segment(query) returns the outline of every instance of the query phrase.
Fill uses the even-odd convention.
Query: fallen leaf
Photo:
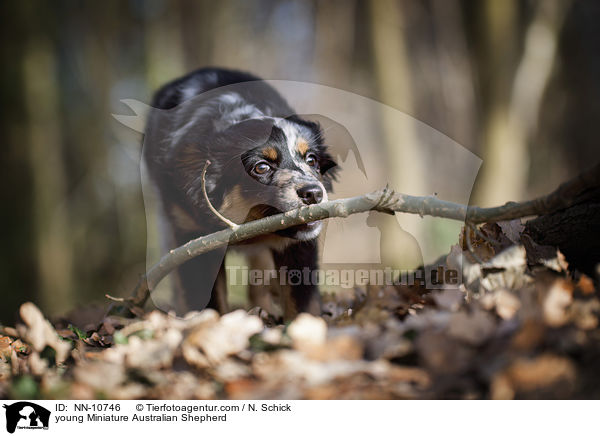
[[[529,398],[537,398],[536,391],[543,398],[562,398],[568,395],[572,391],[576,376],[575,367],[569,359],[549,354],[545,354],[533,359],[519,359],[511,365],[504,371],[497,374],[491,384],[491,399],[513,399],[520,393],[525,395]]]
[[[568,270],[568,264],[564,256],[556,247],[537,244],[528,234],[522,234],[522,240],[527,252],[527,261],[529,265],[540,265],[557,272],[563,272]]]
[[[25,322],[26,326],[20,326],[19,332],[20,336],[26,340],[33,348],[38,353],[42,352],[47,345],[56,351],[56,363],[61,363],[65,361],[69,353],[71,348],[70,344],[60,339],[57,333],[48,320],[46,320],[40,310],[32,303],[28,302],[23,304],[20,309],[20,313],[21,319]]]
[[[509,319],[513,317],[521,307],[521,303],[518,297],[514,294],[509,291],[501,289],[494,293],[494,300],[495,304],[496,312],[501,318],[505,319]]]
[[[441,291],[433,293],[433,299],[437,306],[445,310],[454,311],[458,310],[465,300],[465,294],[459,289],[445,289]]]
[[[315,347],[319,347],[325,344],[327,332],[327,326],[325,322],[322,318],[313,316],[307,313],[302,313],[287,327],[287,333],[292,340],[292,345],[297,349],[310,352],[311,349]]]
[[[511,242],[515,244],[519,244],[521,239],[521,235],[525,227],[522,223],[520,219],[515,219],[508,221],[500,221],[496,223],[500,228],[502,232]]]
[[[573,288],[571,284],[562,278],[557,278],[551,285],[548,290],[545,291],[542,306],[543,308],[544,318],[547,324],[552,327],[560,327],[569,321],[569,318],[567,310],[572,301],[572,294]]]
[[[12,349],[11,345],[12,341],[9,337],[5,336],[0,336],[0,361],[6,362],[10,359],[12,351]]]
[[[584,274],[581,274],[577,282],[576,286],[582,293],[582,294],[587,296],[592,295],[595,293],[595,289],[594,284],[591,278]]]
[[[482,310],[477,310],[472,313],[460,312],[452,314],[448,327],[448,334],[453,337],[474,346],[482,345],[485,342],[493,335],[496,324],[494,318],[486,312]]]
[[[249,345],[249,338],[263,329],[263,324],[257,316],[249,315],[244,310],[237,310],[221,317],[218,321],[201,323],[191,332],[186,341],[187,345],[191,345],[201,350],[211,364],[214,365],[222,361],[228,356],[241,352]],[[195,359],[199,358],[196,354]]]

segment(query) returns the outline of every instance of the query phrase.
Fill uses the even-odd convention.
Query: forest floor
[[[600,301],[592,278],[570,269],[563,255],[553,247],[539,246],[523,233],[519,220],[483,226],[479,234],[471,234],[471,246],[462,240],[445,258],[445,268],[462,268],[463,284],[430,291],[419,285],[371,286],[323,296],[326,315],[318,318],[304,313],[288,324],[279,324],[261,310],[239,310],[220,316],[210,309],[179,319],[157,311],[138,313],[135,319],[104,315],[88,325],[68,318],[51,324],[33,303],[25,303],[20,309],[21,322],[14,327],[0,327],[0,398],[89,399],[384,399],[484,398],[501,399],[600,398],[600,379],[597,368],[600,357]]]

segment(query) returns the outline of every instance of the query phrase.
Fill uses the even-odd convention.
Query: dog
[[[239,224],[304,206],[327,201],[336,172],[336,164],[327,150],[319,124],[299,117],[274,88],[255,76],[244,72],[215,68],[203,68],[167,84],[154,95],[145,133],[143,154],[151,179],[159,192],[168,235],[167,248],[177,247],[192,239],[224,229],[225,223],[211,211],[204,195],[204,188],[212,205],[224,217]],[[179,267],[175,282],[177,301],[174,308],[178,313],[211,307],[222,313],[228,311],[224,260],[227,249],[241,249],[249,256],[249,268],[310,272],[318,267],[318,237],[324,225],[318,221],[293,227],[255,238],[238,245],[215,250],[194,258]],[[250,302],[270,312],[274,310],[271,296],[279,294],[279,302],[284,318],[288,319],[300,312],[321,313],[318,285],[303,280],[279,286],[280,282],[250,286]],[[211,162],[203,180],[202,174],[207,161]]]

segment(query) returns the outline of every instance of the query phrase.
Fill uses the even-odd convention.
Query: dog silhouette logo
[[[4,405],[6,416],[6,428],[9,433],[14,433],[16,429],[48,429],[51,412],[43,407],[31,402],[21,401],[23,402],[17,402],[10,405]]]

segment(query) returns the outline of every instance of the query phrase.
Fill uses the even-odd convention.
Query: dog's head
[[[204,183],[211,202],[225,217],[237,223],[247,222],[307,205],[327,201],[336,165],[324,144],[320,125],[293,114],[292,110],[271,87],[259,81],[253,81],[203,93],[167,110],[153,112],[149,121],[145,142],[149,150],[147,160],[154,169],[154,175],[162,175],[174,189],[166,193],[174,197],[174,218],[181,230],[206,231],[219,220],[210,212],[203,195],[201,174],[207,160],[211,161]],[[280,231],[278,235],[300,240],[314,239],[320,234],[322,223],[315,222]],[[182,83],[168,89],[181,93]]]
[[[323,142],[321,129],[318,124],[293,116],[286,118],[272,118],[250,119],[233,125],[223,133],[219,150],[230,150],[223,158],[228,159],[229,164],[221,165],[219,170],[221,174],[214,187],[220,213],[238,223],[257,219],[303,206],[327,201],[336,165]],[[279,235],[301,240],[308,240],[318,237],[322,227],[322,222],[313,222],[280,231]]]

